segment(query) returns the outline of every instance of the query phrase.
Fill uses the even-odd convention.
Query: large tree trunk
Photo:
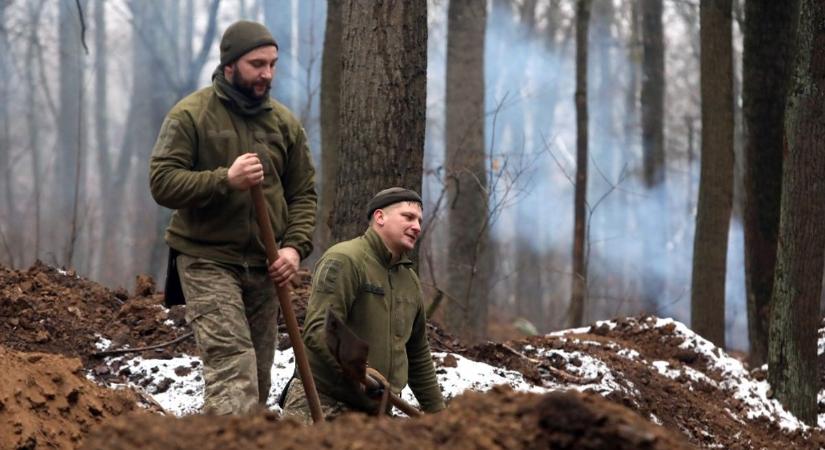
[[[338,164],[339,126],[339,111],[341,83],[341,70],[342,62],[341,57],[342,23],[341,19],[342,9],[342,0],[327,0],[327,13],[322,62],[321,85],[321,191],[315,242],[316,251],[320,254],[326,250],[332,243],[332,237],[331,220],[336,190],[336,180]]]
[[[590,0],[578,0],[576,15],[576,84],[575,99],[577,126],[577,162],[574,207],[573,270],[573,275],[569,317],[569,327],[578,327],[582,325],[585,303],[587,299],[586,223],[587,219],[586,199],[587,195],[588,145],[587,72],[587,63],[588,31],[590,16]]]
[[[469,341],[478,341],[486,336],[488,301],[487,269],[489,216],[484,134],[484,107],[485,103],[484,76],[484,46],[487,14],[484,6],[473,0],[449,0],[446,75],[446,138],[445,157],[447,169],[448,227],[448,257],[446,290],[449,295],[445,317],[446,323],[451,330]]]
[[[802,0],[799,17],[796,52],[792,84],[785,117],[785,145],[778,248],[770,324],[769,358],[769,380],[776,396],[790,412],[809,425],[815,426],[817,422],[817,396],[819,389],[817,362],[817,329],[819,322],[819,296],[822,288],[823,254],[825,247],[825,235],[820,231],[825,218],[825,182],[825,153],[821,150],[825,137],[825,30],[825,3],[820,0]]]
[[[339,163],[337,179],[336,208],[333,213],[333,241],[351,239],[365,231],[367,223],[366,202],[378,191],[391,186],[401,186],[421,192],[426,101],[427,6],[425,0],[364,2],[356,0],[346,0],[343,5],[342,20],[343,24],[342,55]]]
[[[640,100],[641,106],[643,162],[645,186],[651,190],[656,209],[660,213],[641,219],[649,226],[644,231],[644,259],[647,263],[643,275],[642,295],[643,306],[648,313],[657,314],[658,306],[665,289],[668,266],[666,251],[667,234],[666,219],[667,208],[665,178],[664,104],[665,86],[665,70],[663,24],[663,0],[641,0],[643,47],[642,75]]]
[[[720,347],[725,347],[725,295],[726,261],[733,193],[734,134],[731,0],[704,0],[700,4],[702,132],[701,171],[694,243],[691,297],[691,322],[693,330]]]
[[[792,59],[792,46],[798,9],[798,0],[779,2],[768,0],[748,0],[746,4],[743,63],[743,94],[745,129],[745,158],[744,173],[745,193],[744,216],[745,267],[751,366],[757,367],[767,362],[770,301],[772,295],[779,221],[783,161],[782,152],[786,94]]]

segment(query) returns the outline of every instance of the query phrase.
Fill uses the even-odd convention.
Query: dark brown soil
[[[172,340],[185,332],[182,306],[168,311],[162,307],[162,295],[156,294],[150,278],[143,276],[139,278],[137,293],[131,295],[122,289],[114,291],[78,276],[72,272],[60,273],[57,269],[38,263],[26,271],[17,271],[0,267],[0,317],[10,317],[0,322],[0,345],[18,350],[46,352],[81,357],[86,364],[90,363],[89,355],[100,350],[95,345],[102,335],[110,339],[112,348],[142,347]],[[170,357],[181,352],[194,352],[194,342],[190,340],[177,345],[148,352],[144,355],[156,358]]]
[[[597,395],[557,392],[544,395],[517,393],[505,388],[496,388],[487,393],[469,393],[456,398],[445,412],[413,420],[377,419],[357,414],[346,415],[332,422],[310,427],[301,426],[291,421],[278,421],[273,414],[265,414],[249,417],[193,417],[174,419],[146,416],[134,419],[127,418],[97,432],[88,439],[84,448],[104,450],[153,449],[302,449],[319,448],[342,449],[390,449],[395,450],[437,448],[462,449],[663,449],[674,450],[694,448],[681,435],[672,433],[645,420],[626,408],[613,404]]]
[[[541,357],[536,354],[536,348],[545,348],[582,353],[605,362],[618,383],[637,390],[638,394],[629,394],[616,389],[605,397],[636,411],[643,417],[656,417],[667,428],[677,433],[683,433],[694,445],[705,446],[721,445],[725,449],[754,448],[825,448],[825,433],[820,429],[813,429],[809,432],[784,432],[774,423],[766,419],[746,420],[745,403],[707,382],[682,376],[672,379],[652,369],[649,363],[653,361],[667,361],[673,367],[689,367],[704,374],[711,380],[720,381],[723,374],[709,367],[710,363],[704,355],[696,351],[679,347],[685,340],[673,332],[675,326],[654,327],[646,326],[656,319],[652,317],[618,319],[616,328],[591,326],[587,333],[558,336],[537,336],[504,343],[488,343],[470,348],[465,354],[470,358],[518,371],[535,384],[587,385],[599,381],[578,376],[574,369],[582,363],[574,358],[567,360],[561,357]],[[637,360],[618,355],[616,348],[632,349],[639,353]]]

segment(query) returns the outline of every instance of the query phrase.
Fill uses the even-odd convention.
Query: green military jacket
[[[361,410],[373,410],[377,405],[368,399],[354,383],[344,378],[339,365],[326,347],[325,332],[325,317],[327,309],[331,309],[357,335],[369,344],[368,364],[387,378],[394,393],[399,394],[408,383],[425,412],[439,411],[445,407],[436,377],[426,330],[426,319],[423,307],[420,283],[409,259],[403,258],[397,263],[391,264],[392,255],[376,232],[370,228],[363,236],[332,246],[316,264],[311,295],[307,309],[303,337],[312,372],[319,391]]]
[[[237,157],[248,152],[258,153],[264,168],[263,192],[268,204],[272,227],[282,246],[295,247],[303,260],[311,251],[316,205],[314,172],[305,132],[298,121],[287,108],[274,100],[269,99],[271,108],[253,116],[241,115],[230,99],[214,85],[190,94],[171,109],[162,126],[150,160],[150,186],[153,197],[159,204],[175,210],[165,235],[168,245],[185,254],[227,263],[255,266],[266,266],[265,250],[259,235],[250,193],[229,188],[227,179],[228,169]]]

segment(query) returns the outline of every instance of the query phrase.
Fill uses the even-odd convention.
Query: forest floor
[[[429,329],[440,384],[449,404],[445,412],[417,419],[378,419],[354,413],[311,428],[279,418],[275,398],[293,370],[292,353],[285,333],[280,340],[268,410],[246,417],[211,417],[198,415],[202,385],[199,360],[192,337],[162,348],[114,355],[94,355],[105,350],[147,347],[187,335],[182,306],[166,310],[151,278],[138,276],[135,292],[112,290],[68,272],[39,264],[23,271],[0,268],[0,449],[60,448],[121,449],[393,448],[523,449],[542,448],[576,449],[783,448],[825,448],[825,404],[820,400],[819,427],[806,427],[771,398],[764,367],[751,370],[677,321],[652,317],[621,318],[552,334],[467,346],[431,323]],[[306,306],[309,275],[304,272],[294,287],[294,304],[300,323]],[[820,373],[825,374],[825,328],[820,333]]]

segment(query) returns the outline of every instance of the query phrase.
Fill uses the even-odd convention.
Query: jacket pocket
[[[408,339],[412,332],[412,327],[418,311],[418,306],[417,302],[410,298],[404,296],[400,296],[395,299],[393,310],[393,331],[396,336],[401,338]]]

